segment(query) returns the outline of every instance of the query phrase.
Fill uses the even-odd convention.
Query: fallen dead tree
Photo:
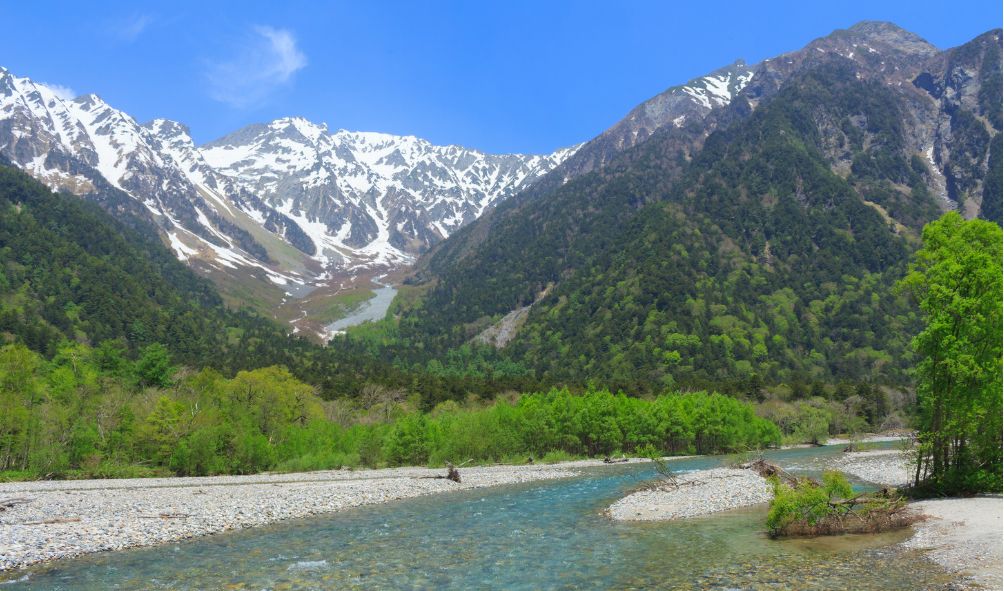
[[[80,522],[82,518],[76,517],[58,517],[56,518],[52,518],[36,521],[25,522],[24,525],[48,525]]]
[[[764,458],[759,458],[749,463],[741,465],[738,467],[749,469],[753,471],[762,477],[767,479],[776,478],[791,485],[796,484],[800,478],[791,475],[775,464],[768,462]]]

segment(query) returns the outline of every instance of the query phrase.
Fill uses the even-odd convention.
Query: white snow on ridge
[[[704,110],[709,111],[716,107],[721,107],[730,103],[733,99],[749,82],[752,78],[754,73],[750,69],[734,73],[730,71],[723,74],[714,74],[703,77],[679,88],[679,90],[687,95]],[[673,120],[673,124],[679,127],[683,122],[677,123],[678,117]]]
[[[731,80],[731,74],[724,76],[710,76],[703,78],[706,84],[706,88],[711,95],[715,99],[721,104],[726,104],[731,101],[732,97],[729,87]]]
[[[68,103],[67,106],[86,130],[97,156],[96,168],[112,185],[121,189],[123,179],[131,173],[128,159],[140,146],[143,142],[136,130],[139,126],[126,115],[112,109],[95,95],[86,95]],[[162,164],[151,151],[151,164],[158,165]]]

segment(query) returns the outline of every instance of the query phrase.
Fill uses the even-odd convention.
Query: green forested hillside
[[[711,382],[755,376],[771,382],[879,376],[890,381],[902,380],[903,353],[917,322],[911,310],[889,288],[902,273],[909,251],[907,235],[898,235],[876,207],[868,205],[853,188],[860,182],[879,184],[878,178],[912,181],[918,175],[903,156],[893,101],[877,84],[857,81],[850,70],[835,66],[794,80],[779,96],[740,125],[713,135],[666,199],[645,207],[626,227],[618,228],[615,246],[598,253],[539,303],[547,311],[532,315],[513,351],[522,358],[546,360],[548,372],[566,375],[607,374],[621,381],[643,372],[653,381]],[[863,119],[872,138],[868,151],[852,136],[847,140],[857,168],[880,168],[843,179],[834,173],[822,155],[823,141],[814,123],[820,111],[847,125],[853,117]],[[924,206],[931,201],[926,195],[914,195]]]
[[[53,194],[26,175],[9,168],[1,168],[0,175],[0,285],[4,295],[0,323],[3,331],[46,355],[53,355],[61,339],[70,338],[96,343],[121,337],[136,349],[154,342],[171,342],[176,353],[187,361],[223,351],[227,335],[223,319],[203,312],[220,306],[214,290],[205,282],[197,278],[158,243],[113,221],[93,204]]]
[[[907,383],[911,357],[908,341],[919,329],[918,315],[893,287],[919,241],[919,229],[943,211],[929,188],[936,171],[919,155],[908,150],[907,99],[880,80],[861,76],[853,63],[836,56],[789,79],[778,92],[753,110],[741,96],[722,117],[730,123],[711,135],[697,153],[685,153],[678,138],[687,130],[666,128],[598,172],[568,182],[552,192],[501,210],[487,221],[490,231],[474,240],[479,223],[428,257],[421,267],[424,296],[402,310],[393,332],[407,354],[437,355],[461,345],[511,311],[535,303],[503,356],[534,370],[543,381],[581,382],[593,379],[639,391],[678,384],[702,387],[712,384],[755,390],[755,384],[850,380]],[[998,195],[984,200],[985,209],[1000,201],[999,180],[989,177],[999,166],[999,146],[990,145],[985,191]],[[953,121],[977,116],[957,108]],[[959,131],[966,142],[980,134]]]
[[[439,464],[448,460],[521,461],[530,456],[558,459],[584,455],[727,452],[791,441],[818,441],[830,433],[903,423],[903,395],[865,386],[791,391],[758,406],[721,395],[663,390],[658,397],[638,398],[593,387],[519,396],[512,393],[536,391],[541,382],[525,366],[488,349],[462,346],[413,366],[404,364],[399,342],[380,333],[378,326],[324,348],[285,335],[281,328],[253,314],[227,310],[211,287],[174,259],[160,243],[119,224],[99,208],[71,196],[52,193],[19,171],[0,167],[0,316],[4,343],[0,345],[0,478],[143,476],[155,474],[245,473],[269,469],[298,470],[360,465]]]
[[[165,344],[176,363],[232,370],[290,360],[294,351],[307,345],[288,338],[277,326],[252,314],[227,310],[211,284],[195,275],[156,239],[153,231],[141,232],[118,222],[95,205],[70,196],[54,194],[28,176],[12,168],[0,167],[0,327],[7,339],[19,341],[49,357],[53,355],[64,338],[94,345],[115,339],[132,354],[153,343]]]

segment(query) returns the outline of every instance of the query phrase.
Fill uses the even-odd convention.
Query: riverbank
[[[853,443],[858,444],[881,443],[901,441],[905,439],[910,439],[914,434],[908,431],[903,432],[884,433],[874,434],[865,434],[859,437],[852,439],[848,437],[836,437],[828,439],[825,445],[847,445]]]
[[[1002,590],[1002,538],[1004,531],[1001,496],[983,496],[971,498],[938,499],[911,503],[911,508],[925,517],[913,526],[915,533],[901,547],[923,551],[926,557],[946,571],[960,577],[962,584],[977,589]],[[750,470],[719,468],[682,474],[674,485],[637,491],[622,498],[608,508],[609,517],[619,521],[653,521],[696,517],[769,502],[772,494],[765,480]],[[888,449],[846,453],[833,457],[817,468],[837,469],[866,482],[882,486],[902,487],[912,482],[914,465],[909,452]]]
[[[579,461],[561,465],[493,466],[461,469],[462,483],[446,480],[444,469],[407,468],[215,477],[21,482],[0,484],[0,505],[19,500],[0,512],[0,572],[33,564],[97,552],[152,545],[338,511],[347,508],[432,494],[575,476],[575,467],[603,465],[600,461]]]
[[[965,584],[973,584],[979,589],[1000,590],[1004,587],[1003,556],[1001,541],[1004,536],[1004,517],[1002,513],[1002,499],[1000,495],[968,498],[952,498],[928,500],[910,503],[910,508],[924,515],[924,519],[913,526],[915,534],[903,544],[904,548],[923,550],[927,558],[947,571],[960,576]],[[909,453],[895,449],[845,453],[833,462],[832,467],[874,484],[898,487],[907,486],[913,481],[915,465]]]
[[[924,550],[928,558],[943,568],[964,578],[967,583],[972,583],[982,589],[999,590],[1003,588],[1004,573],[1001,568],[1004,558],[1001,541],[1004,534],[1001,495],[966,498],[935,499],[917,502],[910,505],[927,516],[926,520],[915,525],[916,534],[902,545],[908,548]]]
[[[770,502],[773,493],[767,480],[748,469],[717,468],[679,475],[675,483],[655,486],[629,494],[610,506],[607,511],[611,519],[625,521],[652,521],[696,517]],[[871,483],[899,487],[904,486],[912,480],[912,463],[908,455],[900,450],[885,449],[859,452],[848,452],[831,458],[821,466],[817,464],[816,469],[836,469]],[[900,436],[875,435],[860,439],[861,442],[886,442],[900,440]]]

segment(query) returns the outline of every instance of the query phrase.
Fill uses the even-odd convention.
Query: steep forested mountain
[[[62,338],[95,344],[117,339],[134,351],[152,343],[167,344],[178,362],[223,367],[256,362],[237,360],[239,345],[258,331],[266,338],[286,341],[283,333],[266,321],[247,314],[226,310],[212,285],[197,276],[166,249],[142,220],[133,220],[129,226],[111,217],[97,205],[69,196],[51,192],[26,174],[8,166],[0,166],[0,325],[8,340],[18,340],[43,354],[52,355]]]
[[[556,380],[610,379],[619,384],[702,383],[710,381],[807,380],[835,378],[901,381],[917,319],[892,286],[916,245],[919,227],[950,208],[1000,221],[1001,33],[994,30],[961,47],[942,52],[914,35],[887,23],[863,23],[751,68],[753,75],[727,104],[688,124],[663,124],[646,140],[610,159],[603,167],[573,179],[556,178],[562,167],[538,183],[532,199],[517,197],[454,236],[422,261],[414,282],[423,285],[424,296],[400,317],[398,331],[411,350],[444,351],[476,338],[503,346],[506,355]]]

